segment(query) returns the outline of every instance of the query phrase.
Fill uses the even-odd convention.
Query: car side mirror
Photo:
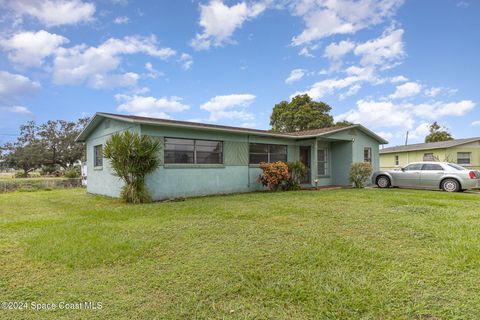
[[[403,168],[402,166],[401,171],[404,172],[405,170],[404,166]]]

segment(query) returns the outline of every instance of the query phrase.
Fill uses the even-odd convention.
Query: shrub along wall
[[[25,178],[27,179],[16,179],[0,180],[0,193],[17,191],[30,191],[50,189],[56,189],[71,188],[82,187],[81,180],[77,178],[73,179],[63,178],[45,178],[31,179]]]

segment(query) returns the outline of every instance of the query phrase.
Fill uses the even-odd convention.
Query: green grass
[[[11,319],[71,318],[80,319],[254,319],[479,319],[480,313],[480,195],[392,189],[302,191],[283,193],[257,193],[189,199],[182,202],[169,202],[135,206],[124,204],[117,200],[85,194],[80,188],[37,192],[0,194],[0,301],[22,301],[44,303],[99,301],[104,304],[101,310],[8,311],[0,309],[0,318]]]

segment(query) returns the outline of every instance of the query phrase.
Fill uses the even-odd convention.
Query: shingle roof
[[[391,153],[410,151],[422,150],[437,149],[441,149],[453,147],[471,142],[480,141],[480,137],[475,137],[473,138],[458,139],[452,140],[439,142],[427,143],[422,143],[414,144],[403,146],[397,146],[385,148],[380,150],[380,154]]]
[[[247,128],[221,125],[209,124],[194,122],[174,120],[129,115],[125,115],[101,112],[96,114],[91,123],[94,122],[95,118],[104,117],[131,122],[136,123],[156,125],[164,125],[193,128],[217,130],[244,133],[250,133],[264,135],[287,138],[305,138],[314,137],[353,128],[357,128],[372,136],[380,142],[383,143],[388,143],[387,141],[366,128],[359,124],[343,127],[333,127],[287,133],[275,132],[268,130],[264,130]],[[77,139],[77,141],[84,141],[89,132],[90,123]]]

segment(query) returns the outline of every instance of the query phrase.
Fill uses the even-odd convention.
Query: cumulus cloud
[[[10,106],[6,107],[0,107],[0,111],[5,112],[13,113],[28,116],[32,116],[33,114],[29,109],[23,106]]]
[[[123,75],[123,80],[119,82],[120,75],[110,75],[110,73],[117,69],[121,61],[121,55],[142,53],[165,60],[177,53],[172,48],[157,48],[155,36],[148,37],[130,36],[122,39],[110,38],[98,47],[89,47],[85,45],[80,45],[69,48],[58,48],[53,65],[53,79],[56,84],[77,84],[85,82],[88,84],[97,83],[96,78],[102,78],[104,83],[110,79],[120,84],[133,83],[134,78],[131,73]]]
[[[95,12],[95,5],[92,3],[84,2],[80,0],[7,0],[6,5],[20,16],[30,16],[35,18],[47,27],[76,24],[93,20],[93,16]]]
[[[332,60],[337,60],[341,58],[346,54],[350,52],[355,46],[356,45],[352,42],[347,40],[345,41],[341,41],[338,43],[332,43],[328,45],[325,49],[324,56],[325,57]]]
[[[231,6],[225,5],[222,0],[211,0],[206,4],[200,4],[200,19],[199,24],[204,29],[202,33],[196,34],[195,38],[191,40],[191,45],[197,50],[203,50],[208,49],[212,46],[221,46],[226,43],[232,42],[231,37],[236,29],[240,28],[245,21],[256,18],[259,15],[266,9],[266,3],[261,2],[251,3],[241,2]]]
[[[255,99],[255,95],[249,94],[232,94],[228,95],[216,96],[200,106],[200,109],[205,110],[210,112],[209,121],[217,121],[221,119],[230,119],[253,120],[254,118],[253,114],[250,113],[245,110]]]
[[[169,119],[172,117],[167,113],[175,113],[184,111],[189,109],[190,107],[182,102],[182,98],[173,96],[174,97],[165,97],[157,98],[150,96],[140,96],[136,95],[116,94],[115,98],[119,104],[116,110],[140,116],[155,117]]]
[[[45,58],[54,54],[60,47],[62,45],[70,41],[66,38],[59,35],[50,33],[44,30],[41,30],[37,32],[20,32],[6,39],[0,39],[0,45],[4,50],[8,52],[8,57],[13,63],[24,66],[40,67],[44,62]]]
[[[463,100],[458,102],[451,102],[447,103],[443,102],[426,103],[418,104],[407,104],[406,107],[410,110],[416,115],[425,118],[436,119],[447,116],[462,116],[473,110],[476,104],[470,100]]]
[[[118,16],[120,17],[116,17],[113,22],[118,25],[127,24],[131,21],[130,20],[128,17],[124,16]]]
[[[33,81],[27,77],[23,76],[24,75],[10,73],[6,71],[0,71],[0,101],[7,101],[19,97],[31,94],[39,89],[41,84],[36,81]]]
[[[397,86],[395,91],[392,95],[388,96],[392,99],[396,99],[405,98],[411,97],[417,95],[421,92],[422,87],[419,83],[413,82],[408,82]]]
[[[355,46],[354,54],[361,57],[360,63],[365,66],[378,66],[382,69],[386,69],[391,67],[397,63],[401,59],[405,56],[403,40],[404,29],[398,29],[388,28],[380,37]]]
[[[470,124],[473,126],[480,126],[480,120],[476,121],[474,121]]]
[[[302,69],[296,69],[292,70],[289,76],[285,81],[286,84],[290,84],[294,82],[298,81],[303,78],[306,72],[306,70]]]
[[[439,95],[444,95],[451,96],[457,93],[458,90],[456,89],[447,88],[443,87],[433,87],[426,89],[424,92],[426,96],[433,98],[438,96]]]
[[[193,60],[192,56],[186,53],[182,53],[178,61],[182,63],[182,69],[187,70],[189,70],[193,64]]]
[[[359,100],[357,103],[356,109],[349,110],[348,112],[341,114],[335,117],[336,121],[346,120],[355,123],[360,123],[368,127],[374,128],[389,127],[405,128],[409,129],[413,127],[414,121],[412,114],[402,108],[400,108],[390,101]]]
[[[293,2],[292,6],[294,14],[303,18],[305,25],[305,29],[298,35],[292,39],[292,44],[296,46],[308,44],[313,41],[337,34],[352,34],[367,27],[381,23],[386,18],[394,14],[398,7],[403,4],[404,0],[387,0],[383,1],[369,0],[349,0],[327,1],[320,1],[302,0]]]

